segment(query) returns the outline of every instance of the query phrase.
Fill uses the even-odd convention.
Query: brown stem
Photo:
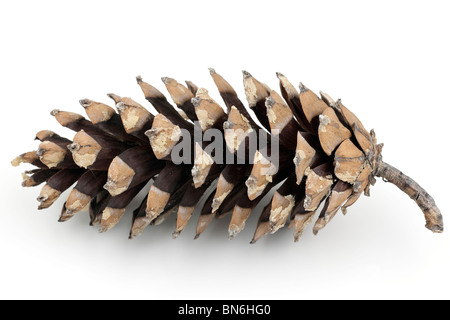
[[[383,178],[383,179],[396,185],[399,189],[408,194],[410,198],[414,200],[424,213],[426,221],[425,227],[436,233],[442,233],[444,229],[443,226],[443,218],[433,198],[415,181],[394,167],[384,162],[381,162],[377,171],[376,176]]]

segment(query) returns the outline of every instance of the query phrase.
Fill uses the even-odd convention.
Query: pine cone
[[[57,110],[50,112],[60,124],[77,132],[72,141],[47,130],[39,131],[35,138],[41,141],[37,150],[25,153],[14,159],[11,164],[29,163],[37,168],[23,173],[23,186],[28,187],[45,183],[38,198],[40,209],[49,208],[61,194],[75,184],[63,206],[59,221],[66,221],[82,210],[89,210],[91,225],[99,226],[101,232],[107,231],[118,223],[131,201],[149,182],[153,181],[147,195],[133,214],[130,238],[137,236],[150,224],[159,225],[172,213],[176,212],[177,220],[173,238],[177,237],[184,229],[196,208],[202,203],[195,239],[202,233],[215,217],[220,218],[232,212],[228,238],[233,239],[245,226],[246,221],[257,205],[272,189],[275,193],[262,211],[251,244],[266,234],[275,232],[287,224],[294,228],[294,237],[296,242],[319,208],[320,212],[313,228],[315,234],[329,223],[340,209],[345,213],[348,207],[355,203],[363,193],[367,196],[376,176],[395,184],[417,203],[425,215],[427,228],[434,232],[443,232],[443,219],[431,196],[413,180],[383,161],[381,155],[383,144],[378,144],[373,130],[368,132],[358,118],[341,103],[322,93],[318,96],[301,83],[299,93],[285,76],[278,73],[281,95],[244,71],[244,85],[247,101],[257,120],[252,118],[232,87],[211,68],[211,75],[226,106],[226,111],[208,95],[208,91],[187,81],[185,86],[170,78],[161,78],[178,110],[173,107],[161,92],[137,76],[137,82],[147,99],[159,113],[154,115],[141,105],[129,98],[108,94],[115,104],[118,113],[110,106],[87,99],[79,100],[91,121],[78,114]],[[203,134],[203,140],[194,138]]]

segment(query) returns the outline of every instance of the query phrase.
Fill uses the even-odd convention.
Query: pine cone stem
[[[384,162],[380,162],[376,175],[377,176],[382,178],[386,181],[393,183],[401,190],[407,194],[410,198],[414,200],[424,213],[426,221],[426,228],[427,228],[436,233],[442,233],[444,229],[443,224],[443,218],[434,200],[419,184],[396,168]]]

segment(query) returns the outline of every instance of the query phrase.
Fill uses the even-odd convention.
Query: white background
[[[37,211],[38,188],[21,189],[21,172],[31,167],[12,168],[10,162],[17,154],[38,148],[34,136],[40,129],[49,129],[72,138],[74,133],[59,126],[49,113],[54,108],[83,113],[78,101],[84,97],[109,103],[106,92],[132,97],[150,109],[135,81],[137,74],[166,93],[160,77],[169,76],[208,88],[215,99],[221,101],[207,70],[212,66],[230,82],[244,100],[241,70],[245,69],[273,88],[279,88],[275,72],[283,72],[295,85],[300,81],[315,91],[322,90],[337,98],[358,115],[368,129],[375,127],[379,142],[385,142],[384,159],[421,183],[437,201],[447,223],[450,218],[448,199],[449,163],[449,121],[450,25],[448,1],[211,1],[78,1],[70,3],[58,1],[2,1],[0,5],[0,80],[2,112],[0,243],[0,298],[57,299],[383,299],[450,299],[450,231],[435,235],[423,227],[425,222],[420,208],[394,186],[379,180],[370,198],[362,197],[344,217],[341,213],[317,236],[312,235],[311,224],[298,244],[293,242],[292,231],[286,228],[249,246],[258,215],[251,217],[245,230],[232,241],[227,240],[228,219],[215,221],[198,240],[193,241],[197,214],[177,241],[170,238],[175,224],[174,217],[159,227],[149,227],[142,237],[132,240],[127,239],[131,216],[129,211],[117,227],[102,235],[88,225],[88,217],[83,212],[67,223],[56,222],[67,191],[49,210]]]

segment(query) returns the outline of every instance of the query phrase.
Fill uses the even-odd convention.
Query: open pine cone
[[[71,141],[48,130],[39,131],[35,138],[41,141],[37,150],[22,154],[13,160],[11,164],[29,163],[37,167],[23,174],[23,187],[36,186],[45,182],[38,198],[40,209],[49,208],[62,193],[75,183],[63,207],[59,221],[67,221],[78,212],[88,209],[92,225],[98,225],[102,233],[115,226],[125,213],[125,209],[136,195],[153,179],[148,195],[133,214],[130,238],[137,236],[150,224],[160,225],[172,212],[177,212],[177,223],[173,236],[177,237],[184,229],[198,204],[203,203],[197,225],[196,239],[214,219],[232,213],[228,238],[234,238],[245,226],[246,221],[259,202],[274,188],[274,194],[261,213],[252,243],[271,232],[275,232],[287,224],[294,228],[294,236],[297,241],[317,210],[322,208],[313,228],[315,234],[329,222],[341,208],[344,213],[363,193],[367,195],[377,176],[395,184],[417,203],[425,215],[427,228],[434,232],[443,232],[443,219],[431,196],[413,180],[383,161],[381,156],[382,144],[378,144],[373,130],[368,132],[356,116],[344,106],[340,100],[335,101],[323,92],[319,97],[301,83],[299,93],[283,74],[277,73],[280,83],[281,95],[256,79],[247,72],[243,71],[245,92],[249,105],[258,121],[252,118],[232,87],[211,68],[211,75],[225,103],[227,112],[202,89],[187,81],[185,86],[170,78],[161,78],[179,111],[173,107],[161,92],[137,76],[137,81],[147,99],[159,113],[154,115],[141,105],[130,98],[107,94],[114,101],[118,113],[110,106],[87,99],[79,100],[91,121],[76,113],[54,110],[51,113],[61,125],[77,132]]]

